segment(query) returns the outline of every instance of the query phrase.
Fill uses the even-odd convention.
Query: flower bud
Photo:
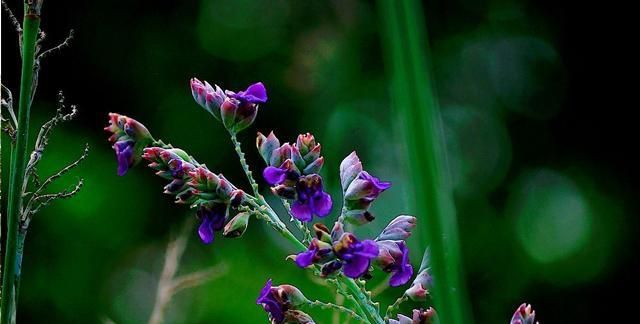
[[[219,108],[224,126],[231,132],[236,133],[250,126],[256,118],[258,109],[258,105],[267,101],[266,89],[262,83],[258,82],[248,87],[245,91],[241,91],[237,93],[227,91],[227,97]]]
[[[106,131],[112,133],[109,139],[116,154],[118,165],[118,175],[123,176],[127,172],[129,168],[133,166],[139,162],[144,148],[153,142],[153,138],[145,126],[134,119],[126,116],[115,113],[109,113],[109,125],[103,129]]]
[[[376,241],[379,251],[379,253],[376,259],[376,263],[386,272],[392,273],[389,282],[390,286],[395,287],[406,284],[410,279],[413,274],[413,268],[409,260],[409,251],[404,241],[391,241],[388,240],[384,241]]]
[[[314,320],[311,317],[311,316],[299,310],[289,310],[284,313],[286,323],[307,324],[315,324]]]
[[[429,250],[427,249],[424,254],[418,274],[414,280],[411,286],[405,293],[411,300],[416,301],[425,301],[430,289],[433,287],[433,278],[429,264]]]
[[[300,134],[297,139],[296,144],[302,156],[304,156],[308,153],[316,146],[316,142],[314,137],[311,133],[307,133],[305,134]]]
[[[280,147],[280,143],[278,139],[273,132],[270,132],[268,136],[265,137],[262,133],[258,132],[257,140],[256,141],[256,145],[258,149],[260,154],[265,162],[265,163],[270,164],[272,154],[274,150]]]
[[[316,238],[322,241],[330,244],[332,243],[332,239],[328,229],[324,224],[320,223],[317,223],[313,225],[314,232]]]
[[[301,305],[308,303],[309,301],[303,294],[299,289],[294,286],[285,284],[279,286],[273,287],[272,290],[275,294],[277,299],[288,306],[294,308]]]
[[[215,85],[215,89],[206,81],[203,83],[199,80],[195,78],[192,78],[190,83],[193,97],[196,102],[211,114],[218,120],[222,119],[221,118],[220,113],[220,107],[225,100],[226,96],[223,90],[219,86]]]
[[[516,310],[509,324],[530,324],[539,323],[535,321],[535,312],[530,304],[522,303]]]
[[[433,307],[429,307],[428,309],[415,309],[413,310],[412,319],[414,324],[430,324],[437,323],[437,315]]]
[[[251,214],[246,212],[241,212],[235,216],[224,226],[223,236],[233,238],[242,236],[246,230],[248,226],[249,219]]]
[[[411,230],[416,226],[416,218],[412,216],[406,215],[399,215],[390,222],[381,233],[376,240],[404,240],[408,238],[411,234]]]
[[[343,160],[340,165],[340,174],[341,184],[344,192],[346,192],[347,188],[363,169],[362,164],[359,159],[355,151],[354,151]]]

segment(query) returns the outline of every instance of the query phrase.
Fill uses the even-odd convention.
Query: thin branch
[[[72,40],[73,40],[74,36],[74,31],[72,28],[69,32],[68,36],[66,37],[62,43],[39,54],[36,58],[36,64],[39,68],[40,61],[55,52],[60,51],[64,48],[69,47]],[[44,39],[44,33],[42,33],[42,39]]]
[[[2,89],[6,94],[6,99],[2,98],[2,107],[5,107],[9,113],[14,126],[17,125],[17,119],[15,113],[13,109],[13,98],[12,93],[9,88],[4,85],[5,84],[0,84],[2,88]]]
[[[2,0],[2,6],[4,11],[6,12],[11,23],[14,28],[19,35],[20,39],[23,31],[20,23],[9,7],[4,0]]]
[[[26,209],[22,220],[28,224],[30,217],[40,211],[40,209],[48,205],[53,201],[57,199],[67,199],[72,197],[78,193],[82,187],[84,183],[84,179],[80,179],[73,189],[60,192],[52,194],[46,194],[42,195],[34,196],[32,200],[34,202],[40,202],[35,209],[30,210]]]

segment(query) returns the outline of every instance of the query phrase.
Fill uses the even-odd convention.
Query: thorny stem
[[[23,24],[22,45],[22,62],[19,101],[18,121],[15,150],[12,156],[11,171],[9,180],[7,214],[7,239],[5,251],[4,270],[2,284],[1,323],[10,323],[15,321],[16,301],[20,271],[20,259],[18,255],[18,235],[20,219],[20,211],[22,203],[22,190],[25,179],[30,110],[31,103],[35,53],[35,46],[37,39],[40,22],[40,11],[43,0],[25,1],[25,12]]]
[[[314,301],[310,301],[306,304],[311,307],[316,307],[327,310],[331,309],[334,310],[338,311],[354,318],[354,319],[363,323],[366,323],[366,320],[354,312],[354,311],[343,306],[331,303],[327,303],[319,301],[320,300],[316,300]]]
[[[385,316],[384,321],[388,321],[391,316],[398,310],[401,304],[408,300],[408,296],[404,293],[402,296],[397,299],[394,303],[389,306],[388,307]]]
[[[309,244],[312,240],[312,236],[310,231],[306,224],[302,222],[294,217],[291,211],[291,207],[288,201],[284,199],[281,199],[283,205],[289,214],[291,216],[290,221],[294,223],[299,230],[303,236],[303,243]]]
[[[239,141],[237,139],[236,134],[230,131],[230,136],[243,169],[252,187],[256,199],[250,199],[249,203],[253,206],[260,212],[265,215],[268,223],[286,239],[296,246],[298,250],[306,251],[306,246],[291,233],[286,226],[260,193],[258,185],[254,179],[247,163]],[[341,275],[336,278],[338,284],[343,284],[352,295],[354,304],[359,308],[376,324],[383,324],[384,322],[378,311],[369,303],[370,297],[366,296],[353,279]]]

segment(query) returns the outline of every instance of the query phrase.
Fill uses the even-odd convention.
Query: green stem
[[[25,170],[28,153],[27,149],[28,141],[29,123],[35,56],[35,45],[37,40],[40,21],[40,14],[41,0],[36,0],[29,3],[25,2],[25,12],[23,25],[22,60],[19,104],[18,121],[16,137],[15,152],[12,156],[11,171],[9,181],[7,215],[7,238],[4,263],[4,274],[2,282],[1,323],[10,323],[15,320],[17,285],[19,281],[21,257],[18,253],[19,238],[18,234],[21,216],[22,190],[25,179]]]
[[[401,304],[408,300],[408,295],[404,294],[396,300],[393,304],[388,307],[385,316],[385,321],[388,321],[391,316],[397,311]]]
[[[357,284],[353,279],[345,277],[342,275],[338,276],[338,280],[342,282],[353,295],[358,302],[373,322],[377,324],[383,324],[384,320],[383,319],[373,305],[369,304],[369,297],[365,295]]]
[[[420,218],[426,222],[413,232],[425,249],[424,241],[430,244],[433,274],[437,281],[433,289],[438,313],[441,322],[454,324],[463,323],[472,323],[468,315],[462,273],[456,215],[454,209],[452,191],[447,180],[446,152],[444,148],[441,119],[437,99],[434,93],[428,62],[429,54],[426,30],[422,15],[423,11],[419,2],[415,0],[396,1],[390,0],[379,0],[381,15],[386,31],[384,48],[390,50],[387,54],[391,74],[392,88],[391,98],[395,110],[401,118],[402,132],[405,138],[408,156],[408,165],[413,183],[415,209],[427,216]]]
[[[306,304],[311,307],[316,307],[327,310],[332,309],[332,310],[336,310],[349,316],[350,316],[356,320],[361,322],[363,323],[367,323],[367,321],[352,310],[349,309],[343,306],[331,303],[327,303],[317,300],[315,301],[310,301]]]

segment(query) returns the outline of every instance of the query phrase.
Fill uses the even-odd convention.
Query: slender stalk
[[[369,303],[369,297],[365,295],[357,284],[353,279],[345,277],[341,275],[338,278],[347,288],[353,295],[358,302],[373,322],[377,324],[383,324],[384,321],[374,306]]]
[[[386,31],[385,40],[392,81],[392,103],[402,122],[402,128],[407,147],[409,168],[413,182],[415,209],[423,214],[424,223],[415,233],[424,250],[427,239],[431,249],[432,269],[437,282],[434,286],[435,301],[440,320],[444,323],[472,323],[467,311],[462,274],[456,216],[453,204],[452,191],[447,180],[446,155],[444,149],[441,119],[437,99],[434,93],[428,62],[429,55],[426,31],[422,15],[423,11],[419,2],[415,0],[396,1],[390,0],[379,0],[379,7]]]
[[[25,179],[25,169],[28,156],[27,146],[28,142],[29,123],[35,55],[35,48],[40,22],[40,11],[43,0],[25,2],[22,41],[22,61],[17,132],[15,150],[12,159],[8,191],[7,222],[7,238],[4,263],[4,273],[2,284],[1,323],[10,323],[15,321],[16,301],[22,256],[22,249],[19,238],[19,225],[21,216],[22,194],[23,183]]]
[[[352,310],[340,305],[329,303],[322,302],[318,300],[314,300],[316,301],[310,301],[306,304],[311,307],[317,307],[326,310],[333,310],[338,311],[347,315],[362,323],[366,323],[366,320],[361,317]]]
[[[388,321],[391,316],[397,311],[401,304],[408,300],[408,296],[404,293],[402,296],[397,299],[394,303],[389,306],[388,307],[385,316],[385,321]]]

